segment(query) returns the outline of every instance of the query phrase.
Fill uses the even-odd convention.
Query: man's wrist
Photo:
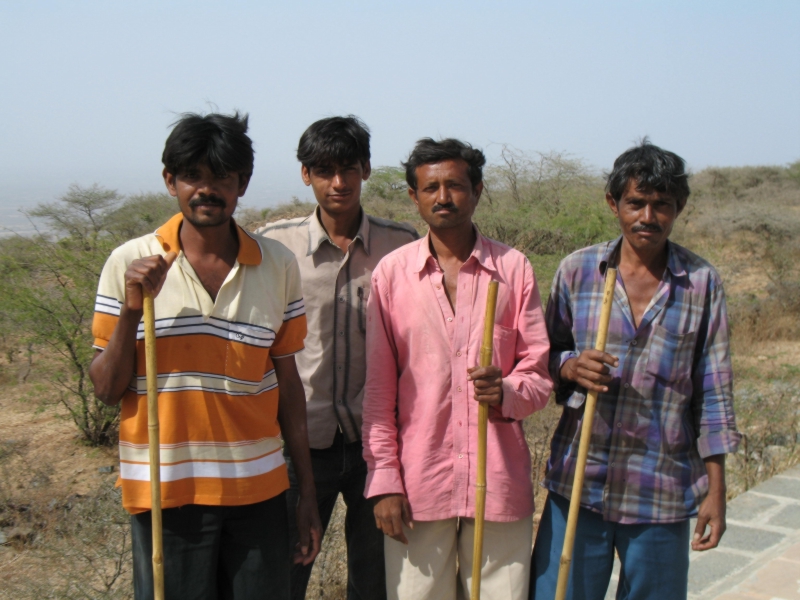
[[[574,376],[573,371],[574,369],[574,365],[577,360],[578,359],[574,357],[569,357],[563,364],[559,372],[560,379],[563,381],[574,381]]]
[[[135,325],[138,329],[138,323],[142,320],[143,314],[143,309],[136,310],[128,308],[123,302],[120,312],[119,318],[121,323],[124,323],[130,325]]]
[[[315,486],[313,482],[299,485],[299,494],[301,497],[304,496],[316,497],[316,491]]]

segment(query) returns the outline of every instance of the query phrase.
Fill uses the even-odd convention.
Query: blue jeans
[[[621,568],[616,596],[617,600],[685,600],[687,596],[689,559],[689,520],[667,524],[621,524],[605,521],[600,514],[580,508],[567,594],[568,600],[604,600],[612,572],[615,548],[619,555]],[[552,600],[555,596],[559,566],[570,501],[550,491],[539,527],[533,553],[531,569],[531,600]]]
[[[358,442],[346,444],[341,432],[337,432],[332,447],[325,449],[311,449],[312,468],[316,487],[318,508],[324,532],[328,526],[338,496],[340,492],[347,507],[345,522],[348,573],[347,600],[385,600],[386,588],[383,533],[376,527],[372,502],[364,497],[367,468],[362,456],[362,444]],[[290,457],[285,454],[290,480],[290,489],[287,493],[290,535],[290,547],[293,553],[299,538],[297,533],[295,513],[299,494],[296,473]],[[304,600],[312,566],[293,565],[291,575],[292,600]]]
[[[243,506],[214,506],[190,505],[162,510],[165,600],[259,600],[263,598],[288,600],[290,555],[287,550],[288,536],[285,494],[281,494],[267,501]],[[151,511],[131,516],[134,580],[135,600],[152,600],[153,594]]]

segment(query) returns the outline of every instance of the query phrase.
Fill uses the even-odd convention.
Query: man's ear
[[[362,178],[363,181],[367,181],[369,178],[371,174],[371,164],[369,160],[367,160],[363,167],[363,171]]]
[[[419,203],[417,197],[416,191],[414,188],[410,187],[408,189],[408,194],[417,208],[419,208]]]
[[[613,197],[610,193],[606,193],[606,201],[613,214],[618,218],[619,216],[617,203]]]
[[[239,176],[239,184],[238,197],[244,196],[247,188],[251,179],[251,175],[244,175],[240,173]]]
[[[310,186],[311,184],[310,171],[306,166],[307,165],[301,165],[301,177],[303,181],[306,186]]]
[[[168,171],[165,167],[162,172],[162,176],[169,194],[174,197],[177,197],[176,176]]]
[[[481,197],[483,189],[484,189],[484,185],[483,181],[481,181],[475,186],[474,187],[474,193],[476,197],[476,207]]]

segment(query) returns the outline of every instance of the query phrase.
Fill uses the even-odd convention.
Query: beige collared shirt
[[[361,440],[362,402],[366,373],[365,333],[366,329],[366,308],[373,270],[385,255],[420,237],[411,226],[371,216],[363,212],[358,232],[345,254],[332,242],[319,220],[319,207],[311,216],[277,221],[259,229],[255,232],[281,242],[293,252],[299,264],[309,332],[305,340],[305,350],[296,355],[296,363],[306,391],[309,439],[311,447],[319,449],[331,447],[337,428],[341,429],[348,443]]]

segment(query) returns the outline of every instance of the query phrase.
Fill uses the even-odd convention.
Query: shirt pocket
[[[682,334],[677,334],[669,331],[661,325],[655,325],[651,336],[650,347],[646,370],[650,374],[663,381],[671,383],[683,383],[690,384],[691,375],[696,338],[696,332],[689,332]]]
[[[357,318],[359,330],[362,334],[366,334],[366,325],[367,319],[366,315],[367,303],[370,291],[370,287],[359,286],[357,289]]]
[[[503,376],[508,375],[514,367],[516,348],[517,330],[497,324],[495,324],[494,331],[492,364],[500,368]]]

